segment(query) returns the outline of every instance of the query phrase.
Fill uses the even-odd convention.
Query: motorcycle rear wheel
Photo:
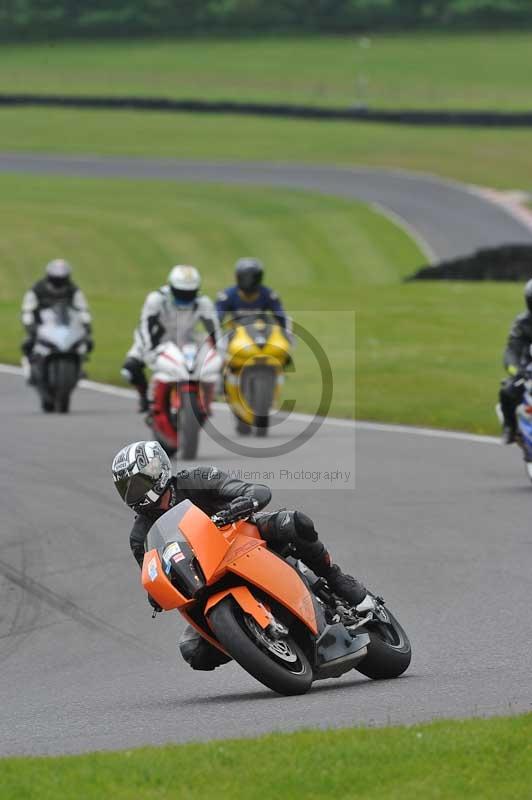
[[[411,646],[407,634],[392,613],[386,608],[391,623],[375,622],[362,629],[370,635],[370,642],[367,655],[355,669],[373,680],[379,680],[396,678],[406,671],[411,661]]]
[[[262,684],[282,695],[294,695],[306,693],[311,687],[313,679],[313,672],[306,656],[290,635],[276,640],[270,638],[240,608],[231,597],[227,597],[214,607],[209,616],[209,620],[216,637],[233,659]],[[276,646],[280,654],[276,656]]]

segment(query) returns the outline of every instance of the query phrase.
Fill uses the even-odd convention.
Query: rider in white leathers
[[[220,327],[214,305],[206,295],[199,295],[201,280],[198,270],[191,266],[177,265],[171,271],[168,277],[168,283],[157,290],[149,293],[144,303],[139,324],[135,330],[133,345],[128,352],[121,373],[138,391],[140,400],[139,411],[147,411],[149,406],[147,394],[148,386],[144,371],[145,363],[150,360],[150,355],[159,344],[170,341],[181,347],[189,340],[200,323],[215,347],[220,340]]]

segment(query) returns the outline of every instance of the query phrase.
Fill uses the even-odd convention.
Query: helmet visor
[[[54,288],[58,289],[64,287],[68,285],[70,281],[68,276],[62,277],[48,276],[47,280]]]
[[[148,492],[153,488],[153,479],[143,474],[136,474],[131,476],[127,476],[116,481],[115,485],[120,495],[126,504],[130,506],[134,506],[143,499]]]
[[[261,270],[257,268],[249,268],[245,270],[239,271],[238,270],[236,275],[238,287],[244,292],[252,292],[261,284],[262,274]]]
[[[194,302],[196,298],[198,293],[198,289],[189,290],[185,290],[177,289],[171,286],[171,291],[176,305],[188,305]]]

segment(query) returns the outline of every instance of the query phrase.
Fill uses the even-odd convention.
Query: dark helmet
[[[138,512],[147,509],[157,504],[168,487],[171,477],[171,464],[168,456],[160,444],[155,441],[139,441],[122,448],[115,457],[112,464],[113,479],[117,490],[126,504]]]
[[[529,311],[532,312],[532,278],[526,284],[524,289],[524,293],[525,301]]]
[[[264,271],[262,263],[257,258],[246,257],[238,260],[235,265],[235,276],[237,284],[240,290],[245,293],[252,293],[261,285]]]
[[[46,280],[53,290],[62,290],[71,283],[71,267],[69,263],[63,259],[54,259],[47,264],[45,272],[46,276]]]

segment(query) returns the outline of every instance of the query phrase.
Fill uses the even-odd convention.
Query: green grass
[[[79,154],[96,154],[219,160],[240,159],[272,161],[292,161],[409,169],[428,172],[463,181],[502,188],[532,189],[532,175],[530,167],[530,130],[481,130],[429,128],[389,125],[297,121],[209,115],[28,109],[0,109],[0,151],[22,151]]]
[[[58,178],[4,177],[0,205],[4,233],[0,241],[0,319],[3,335],[0,345],[0,360],[16,361],[20,336],[18,309],[22,292],[40,273],[47,260],[60,254],[74,262],[76,277],[88,294],[94,314],[97,346],[90,368],[91,378],[115,382],[146,292],[164,282],[169,267],[178,260],[197,264],[204,276],[204,288],[211,294],[231,281],[232,264],[239,255],[253,253],[265,259],[268,283],[280,289],[288,309],[303,315],[331,358],[335,379],[332,413],[352,416],[352,341],[345,312],[356,312],[357,415],[362,418],[494,432],[497,427],[492,408],[500,374],[500,355],[511,319],[522,303],[519,285],[448,283],[403,283],[401,279],[423,261],[418,249],[405,234],[387,220],[359,203],[307,193],[256,188],[186,185],[170,183]],[[320,387],[314,360],[301,347],[297,355],[297,372],[287,387],[305,402],[299,408],[311,410]]]
[[[0,760],[3,800],[23,800],[34,797],[44,800],[100,800],[107,797],[116,800],[212,800],[258,800],[281,797],[285,800],[401,800],[406,797],[427,800],[530,800],[532,779],[532,714],[517,717],[485,720],[449,721],[399,728],[301,732],[293,734],[274,734],[251,740],[234,740],[58,758],[13,758]]]
[[[84,94],[138,95],[289,102],[351,106],[358,100],[366,99],[371,107],[395,107],[532,109],[532,93],[529,77],[532,67],[532,33],[505,33],[449,35],[426,34],[371,37],[369,49],[361,46],[359,37],[274,37],[238,40],[203,40],[83,42],[30,45],[2,45],[0,52],[0,91]],[[369,81],[367,89],[357,89],[361,79]]]
[[[22,292],[34,281],[49,258],[62,254],[75,264],[75,276],[89,296],[94,315],[97,347],[89,370],[92,378],[116,382],[145,294],[164,282],[171,266],[180,260],[198,265],[204,277],[204,289],[212,295],[232,281],[232,268],[237,256],[258,252],[267,265],[268,282],[280,288],[288,308],[298,311],[310,310],[316,312],[304,318],[331,357],[337,383],[333,408],[336,414],[353,415],[352,370],[353,337],[342,334],[342,317],[331,313],[357,305],[350,286],[385,286],[416,267],[423,260],[415,245],[399,228],[362,204],[297,192],[166,183],[6,177],[0,202],[4,231],[0,244],[0,319],[4,335],[0,343],[0,360],[14,361],[18,358],[19,332],[18,309]],[[297,359],[298,368],[290,383],[298,398],[308,398],[301,410],[314,410],[312,396],[319,396],[320,387],[315,361],[306,349],[301,347]]]

